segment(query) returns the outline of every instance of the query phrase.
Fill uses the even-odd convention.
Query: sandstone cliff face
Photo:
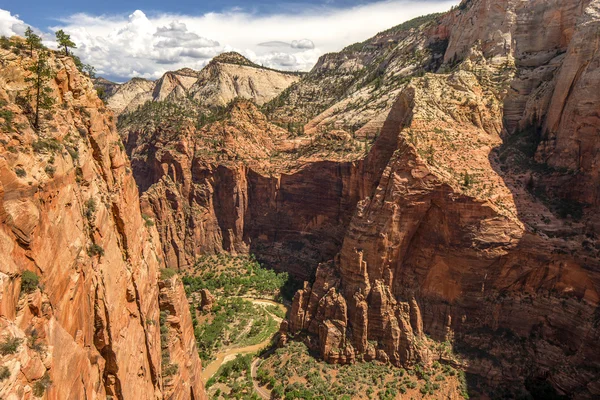
[[[138,107],[148,101],[152,100],[152,93],[157,83],[144,79],[139,78],[135,78],[119,86],[112,95],[107,97],[107,107],[117,115],[123,112],[135,110]]]
[[[301,81],[291,86],[280,95],[267,104],[266,112],[270,119],[278,123],[302,125],[306,133],[314,134],[335,128],[343,130],[353,135],[371,140],[376,137],[398,95],[412,76],[419,76],[426,72],[434,71],[439,67],[447,44],[446,40],[429,31],[435,28],[441,15],[433,14],[420,17],[384,31],[365,41],[348,46],[340,52],[323,55],[314,67]]]
[[[165,399],[181,400],[190,399],[202,399],[206,398],[201,378],[202,367],[199,357],[189,308],[182,282],[177,276],[161,280],[159,284],[160,291],[159,302],[161,313],[161,325],[167,327],[167,332],[161,335],[162,357],[163,395]]]
[[[359,174],[361,163],[323,161],[318,158],[312,162],[297,162],[294,146],[299,144],[284,130],[271,124],[250,102],[237,102],[229,112],[230,117],[198,130],[189,125],[177,131],[156,129],[149,135],[136,128],[126,131],[125,143],[132,160],[133,173],[142,192],[143,213],[155,218],[162,241],[167,265],[177,269],[192,266],[199,255],[224,251],[235,253],[253,252],[263,260],[291,271],[304,278],[309,278],[317,263],[331,258],[339,251],[342,236],[356,202],[363,193],[362,180]]]
[[[252,100],[257,104],[261,105],[275,97],[301,77],[297,74],[267,69],[251,62],[239,54],[231,52],[222,54],[216,57],[205,67],[199,72],[186,68],[164,74],[161,78],[154,82],[142,79],[136,78],[122,85],[111,95],[107,99],[107,106],[117,114],[135,111],[138,107],[148,101],[167,101],[175,103],[187,104],[190,97],[195,100],[194,106],[205,108],[223,107],[236,98],[242,98]]]
[[[531,389],[531,381],[545,380],[558,391],[580,398],[598,397],[598,315],[600,282],[597,234],[596,168],[592,167],[596,144],[587,139],[598,133],[598,105],[587,84],[595,79],[597,68],[589,68],[597,54],[598,33],[598,1],[498,2],[472,0],[442,18],[437,32],[448,39],[447,62],[455,65],[456,72],[414,78],[391,109],[406,116],[397,127],[397,140],[384,130],[366,160],[374,158],[383,147],[379,141],[398,142],[373,192],[359,202],[334,265],[320,265],[315,283],[296,294],[289,323],[291,332],[303,330],[317,337],[323,357],[334,362],[349,362],[360,356],[386,358],[398,365],[428,360],[418,339],[420,328],[439,341],[450,341],[469,370],[495,385],[508,381],[518,382]],[[562,212],[566,203],[585,200],[577,211]],[[532,138],[522,134],[533,124]],[[576,188],[573,194],[566,193],[566,184]]]
[[[0,383],[0,396],[6,399],[28,399],[36,396],[51,399],[92,399],[110,397],[120,399],[155,399],[163,397],[160,332],[158,326],[149,322],[159,319],[158,272],[163,258],[156,229],[146,226],[140,212],[137,188],[113,121],[113,116],[98,98],[90,80],[79,73],[70,58],[51,54],[49,61],[54,77],[47,83],[55,103],[50,110],[42,112],[39,131],[34,131],[27,117],[30,107],[26,97],[30,83],[24,81],[31,73],[26,70],[34,60],[28,55],[18,56],[2,49],[2,66],[0,73],[3,124],[0,129],[0,224],[1,283],[0,322],[3,343],[11,339],[18,346],[2,354],[1,365],[7,368],[10,376]],[[200,374],[197,353],[181,355],[181,364]],[[189,384],[180,383],[170,391],[181,394],[176,398],[190,398]],[[203,398],[202,385],[194,384],[194,398]],[[174,303],[185,312],[187,304],[176,298]],[[182,334],[187,344],[192,338],[187,328]],[[31,272],[39,277],[39,285],[32,279]]]

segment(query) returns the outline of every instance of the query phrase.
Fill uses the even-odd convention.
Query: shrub
[[[162,375],[164,377],[172,376],[178,373],[178,364],[168,364],[163,368]]]
[[[31,293],[37,289],[39,285],[39,278],[34,272],[26,270],[22,273],[21,280],[21,291],[25,293]]]
[[[16,175],[21,178],[25,177],[27,175],[25,170],[23,168],[19,167],[18,166],[15,170]]]
[[[79,148],[68,146],[66,148],[69,154],[73,160],[77,160],[79,158],[79,154],[78,149]]]
[[[96,203],[95,199],[91,198],[86,201],[85,206],[85,217],[90,221],[90,223],[93,218],[96,211]]]
[[[160,276],[161,280],[166,280],[171,278],[177,274],[177,273],[178,272],[171,268],[164,268],[160,270]]]
[[[3,125],[5,130],[11,133],[13,129],[12,124],[14,116],[13,112],[9,110],[2,109],[1,111],[0,109],[0,118],[1,118],[5,121]]]
[[[3,381],[9,378],[10,378],[11,374],[9,369],[5,366],[2,366],[0,369],[0,381]]]
[[[46,372],[43,377],[34,383],[33,388],[33,392],[34,396],[38,397],[42,397],[44,394],[46,390],[52,383],[49,376],[47,372]]]
[[[104,249],[100,246],[99,245],[94,243],[95,244],[92,244],[88,247],[87,252],[88,256],[92,257],[97,255],[102,256],[104,255]]]
[[[145,222],[145,226],[147,227],[151,227],[154,226],[154,222],[150,216],[143,214],[142,216]]]
[[[4,355],[15,354],[18,350],[18,349],[22,342],[22,339],[15,337],[11,337],[13,338],[6,336],[8,337],[5,337],[4,341],[0,343],[0,354]]]
[[[52,138],[47,139],[42,138],[32,143],[33,150],[37,153],[51,152],[53,153],[59,151],[61,148],[61,144],[56,139]]]
[[[45,172],[46,172],[48,176],[53,177],[55,173],[56,169],[56,168],[50,165],[47,165],[45,168]]]

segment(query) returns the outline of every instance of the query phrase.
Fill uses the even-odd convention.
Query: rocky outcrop
[[[152,100],[152,94],[155,87],[156,83],[152,81],[140,78],[133,78],[133,79],[119,86],[111,96],[106,97],[106,101],[107,107],[117,115],[121,113],[135,110],[138,107],[148,101]]]
[[[160,290],[159,299],[159,304],[161,312],[161,343],[163,366],[162,374],[163,378],[163,396],[167,399],[205,399],[204,389],[201,378],[202,367],[199,358],[190,311],[182,282],[175,276],[171,278],[160,280],[159,285]]]
[[[332,258],[339,250],[342,236],[356,203],[364,190],[360,175],[361,163],[321,161],[317,158],[311,162],[297,159],[301,142],[282,129],[269,123],[253,104],[242,101],[234,103],[227,119],[203,127],[199,132],[191,125],[177,132],[158,128],[149,135],[136,128],[126,131],[125,143],[132,160],[133,173],[142,192],[143,212],[156,220],[167,263],[172,268],[190,268],[200,255],[226,251],[234,253],[254,253],[262,260],[307,279],[319,262]],[[311,145],[309,137],[304,143]]]
[[[159,320],[158,274],[163,258],[156,229],[144,223],[140,212],[138,193],[126,155],[117,133],[112,114],[97,96],[91,81],[78,71],[71,58],[51,53],[49,60],[52,76],[45,86],[53,102],[49,110],[42,110],[39,129],[32,129],[32,105],[27,95],[31,90],[29,67],[38,59],[23,51],[19,57],[10,51],[1,50],[0,95],[2,125],[0,125],[0,244],[0,294],[0,325],[3,347],[0,365],[9,372],[0,384],[0,396],[6,399],[58,398],[83,399],[107,398],[126,399],[155,399],[163,397],[163,386],[159,327],[150,322]],[[185,342],[194,341],[188,329],[182,333]],[[203,398],[202,385],[196,385],[196,398]],[[200,368],[196,353],[187,356]]]
[[[557,391],[582,399],[600,396],[598,384],[598,318],[600,281],[596,229],[597,216],[594,145],[589,138],[598,132],[597,105],[589,91],[598,68],[592,68],[598,41],[598,1],[566,1],[536,2],[471,0],[441,18],[436,33],[449,42],[444,59],[455,72],[431,74],[410,81],[393,108],[407,116],[395,131],[382,132],[365,162],[375,157],[384,147],[381,141],[397,144],[373,192],[359,201],[335,263],[319,267],[315,282],[296,294],[287,326],[291,332],[305,331],[317,340],[324,358],[337,363],[374,357],[401,365],[431,359],[418,338],[425,332],[439,342],[450,341],[469,372],[482,376],[495,387],[511,381],[512,390],[528,389],[535,396],[535,382],[544,381]],[[477,386],[469,389],[477,395]]]
[[[164,101],[202,108],[206,111],[216,107],[224,107],[236,98],[248,99],[260,105],[272,99],[292,84],[300,80],[300,74],[274,70],[259,66],[237,53],[232,52],[222,54],[216,57],[205,67],[200,72],[187,68],[165,73],[161,78],[154,82],[136,78],[119,86],[113,94],[107,97],[107,105],[116,115],[134,111],[141,105],[148,101]],[[189,99],[194,99],[191,105]]]
[[[210,311],[215,301],[215,298],[208,289],[202,289],[200,292],[200,309],[203,311]]]

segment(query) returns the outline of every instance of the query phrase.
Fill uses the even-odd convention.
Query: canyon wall
[[[316,338],[323,357],[334,362],[348,362],[361,357],[389,360],[400,366],[432,361],[417,333],[421,328],[439,343],[448,341],[473,377],[470,390],[476,393],[478,381],[497,387],[510,381],[516,394],[523,387],[533,392],[540,381],[551,385],[557,391],[580,399],[599,396],[598,319],[600,279],[597,227],[597,166],[593,163],[598,132],[598,102],[593,92],[598,69],[594,68],[600,31],[597,1],[502,1],[471,0],[444,16],[437,34],[446,35],[449,43],[445,58],[455,71],[413,79],[397,100],[407,105],[411,123],[399,127],[398,144],[373,194],[359,202],[335,262],[319,266],[316,282],[297,293],[286,330],[297,335],[302,329]],[[369,157],[379,150],[376,142]]]
[[[0,324],[3,347],[1,361],[4,376],[0,386],[0,396],[6,399],[31,399],[35,396],[50,399],[161,399],[165,385],[162,374],[159,310],[158,274],[164,260],[156,230],[142,220],[137,189],[127,157],[116,130],[113,115],[98,98],[90,80],[78,71],[72,59],[50,51],[48,65],[52,73],[45,86],[53,103],[48,110],[42,110],[38,130],[31,123],[35,96],[31,96],[30,67],[38,60],[39,50],[32,56],[26,51],[1,50],[0,95],[3,122],[0,128],[0,257]],[[191,330],[185,329],[182,333],[188,352],[180,353],[174,361],[199,376],[201,369]],[[179,381],[169,389],[175,398],[205,398],[201,381]],[[172,301],[184,313],[189,312],[185,297],[179,296]]]

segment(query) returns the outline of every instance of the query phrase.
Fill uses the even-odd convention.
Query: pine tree
[[[33,76],[26,78],[25,81],[32,83],[31,88],[35,93],[35,117],[34,126],[37,131],[39,128],[39,119],[40,109],[49,109],[53,105],[54,101],[50,95],[52,89],[47,84],[52,77],[52,70],[48,63],[48,53],[45,51],[41,51],[36,61],[28,70],[33,73]]]
[[[73,49],[78,47],[76,45],[73,41],[71,41],[70,35],[66,34],[62,29],[57,31],[56,32],[56,37],[59,47],[64,47],[65,55],[69,56],[69,48]]]
[[[34,49],[37,49],[42,48],[42,42],[41,37],[35,34],[31,28],[32,27],[28,27],[25,32],[26,42],[30,49],[30,53],[33,57],[33,53]]]

